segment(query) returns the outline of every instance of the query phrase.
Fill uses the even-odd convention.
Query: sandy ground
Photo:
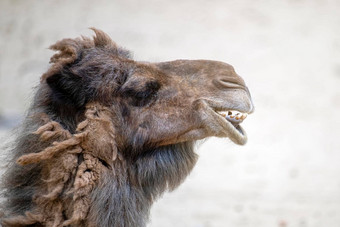
[[[62,38],[93,34],[86,28],[94,26],[104,30],[119,44],[133,51],[135,60],[158,61],[178,59],[213,59],[231,63],[245,80],[252,93],[257,110],[243,124],[248,133],[249,141],[245,147],[234,146],[228,139],[210,139],[197,149],[200,156],[199,162],[187,181],[174,192],[165,195],[153,206],[150,227],[255,227],[340,227],[340,59],[340,2],[335,0],[301,0],[271,1],[267,0],[157,1],[65,1],[1,0],[0,5],[0,117],[0,136],[16,124],[29,104],[33,86],[37,84],[40,76],[48,67],[48,60],[52,53],[46,47]]]

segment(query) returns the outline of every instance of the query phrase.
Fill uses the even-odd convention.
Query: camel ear
[[[52,91],[52,100],[58,103],[74,106],[78,108],[84,106],[88,98],[85,92],[86,88],[86,82],[80,76],[74,75],[70,73],[66,73],[62,72],[63,73],[56,74],[47,78],[46,81]]]
[[[64,39],[56,43],[49,48],[53,50],[58,52],[52,56],[49,63],[53,63],[49,70],[44,74],[41,79],[42,81],[46,80],[46,82],[52,90],[52,100],[58,103],[79,107],[84,105],[86,101],[85,89],[86,85],[84,79],[78,75],[75,75],[69,68],[76,62],[80,61],[82,57],[82,53],[84,49],[89,48],[93,45],[93,41],[89,39],[85,38],[81,39],[78,38],[74,39]]]
[[[107,74],[112,69],[107,69],[107,56],[118,56],[128,58],[130,57],[129,52],[119,47],[112,41],[108,35],[98,29],[92,28],[96,35],[91,39],[85,37],[73,39],[64,39],[49,47],[51,49],[58,52],[51,57],[50,62],[52,65],[48,71],[42,75],[41,82],[45,81],[52,90],[52,98],[56,103],[70,105],[76,107],[76,108],[83,107],[86,103],[95,93],[95,88],[90,85],[96,76]],[[97,60],[103,55],[103,60]],[[96,53],[95,49],[99,50]]]

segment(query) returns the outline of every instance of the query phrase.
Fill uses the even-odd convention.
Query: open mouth
[[[225,111],[217,111],[215,112],[223,118],[224,118],[226,127],[227,130],[229,135],[228,137],[233,141],[238,144],[245,144],[247,140],[247,136],[244,130],[240,125],[247,117],[248,115],[247,113],[243,113],[239,111],[235,110],[227,110]]]

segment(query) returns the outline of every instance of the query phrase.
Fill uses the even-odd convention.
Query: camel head
[[[131,60],[128,52],[118,47],[105,33],[94,29],[96,36],[93,41],[85,38],[73,40],[65,39],[53,45],[52,49],[60,51],[51,59],[55,64],[43,77],[43,81],[47,83],[52,90],[53,102],[59,107],[66,104],[72,113],[82,111],[90,103],[98,103],[109,108],[114,126],[118,150],[132,150],[137,152],[148,147],[156,147],[201,139],[212,136],[227,137],[237,144],[245,144],[247,139],[246,133],[240,125],[247,115],[254,110],[249,91],[244,82],[231,65],[221,62],[205,60],[180,60],[158,63],[138,62]]]

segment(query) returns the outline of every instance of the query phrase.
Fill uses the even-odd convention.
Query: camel
[[[51,67],[42,76],[31,106],[10,151],[10,161],[2,180],[3,196],[1,222],[3,227],[36,226],[141,227],[147,224],[152,203],[166,191],[172,191],[180,185],[193,168],[197,160],[194,145],[196,141],[209,137],[227,137],[236,144],[243,145],[247,140],[246,133],[240,124],[254,109],[249,91],[241,77],[237,75],[233,67],[226,63],[208,60],[178,60],[158,63],[140,62],[132,60],[130,52],[120,47],[103,31],[92,28],[96,36],[89,38],[64,39],[49,47],[58,52],[50,59]]]

